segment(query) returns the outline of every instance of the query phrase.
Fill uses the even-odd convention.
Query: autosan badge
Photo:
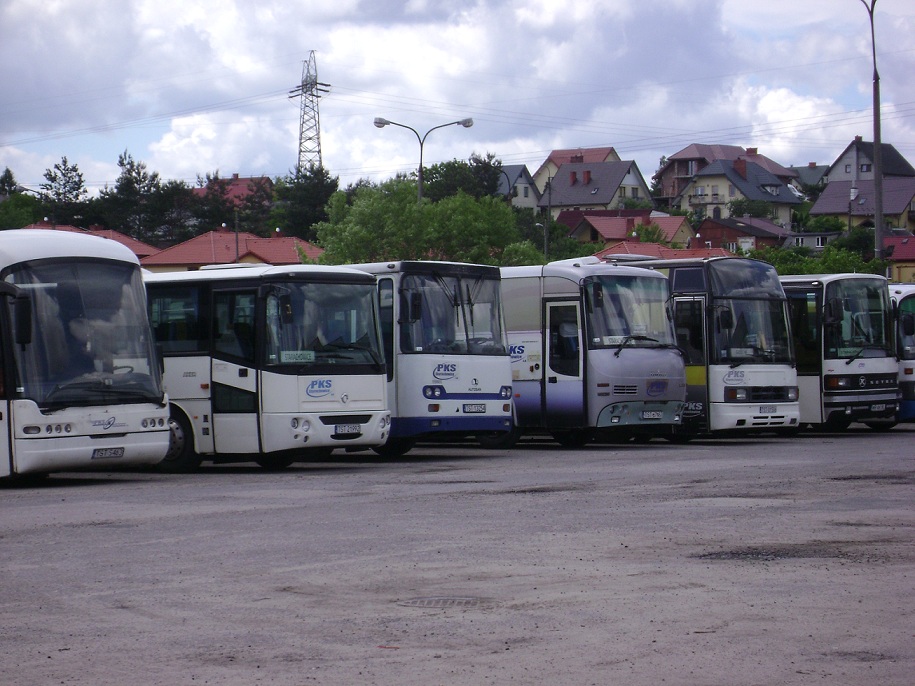
[[[310,382],[306,390],[306,394],[310,397],[315,398],[320,398],[328,396],[332,393],[332,379],[315,379]]]
[[[438,363],[433,372],[433,377],[437,380],[442,381],[455,379],[457,375],[457,363]]]

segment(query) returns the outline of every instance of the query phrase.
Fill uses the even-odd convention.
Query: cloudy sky
[[[526,163],[533,173],[551,149],[613,145],[622,159],[634,159],[648,180],[662,158],[694,142],[749,146],[785,165],[830,164],[856,134],[872,141],[872,63],[868,12],[860,0],[468,0],[463,3],[415,0],[0,0],[0,170],[9,167],[20,184],[37,190],[45,172],[64,157],[78,165],[91,192],[116,182],[118,155],[126,151],[165,179],[180,179],[192,185],[206,173],[283,176],[297,166],[301,102],[288,94],[301,83],[304,64],[314,50],[319,80],[331,88],[320,100],[320,139],[324,166],[345,186],[362,178],[381,180],[416,168],[420,154],[416,135],[400,127],[374,128],[377,115],[412,127],[422,133],[441,124],[472,116],[473,128],[448,127],[432,132],[424,146],[424,164],[491,152],[506,164]],[[915,4],[910,0],[876,1],[877,62],[881,80],[883,138],[915,164]]]

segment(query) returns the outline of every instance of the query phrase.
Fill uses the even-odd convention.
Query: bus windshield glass
[[[588,277],[584,283],[589,349],[631,347],[666,347],[675,345],[673,332],[667,309],[669,292],[667,279],[632,276],[605,276]]]
[[[838,280],[827,284],[824,305],[824,357],[831,359],[844,359],[866,357],[883,357],[893,354],[891,321],[886,284],[882,280],[858,279]]]
[[[901,325],[899,328],[898,353],[900,359],[911,360],[915,359],[915,336],[905,334]],[[907,297],[899,301],[899,313],[900,317],[906,317],[915,318],[915,297]]]
[[[785,299],[745,299],[720,297],[713,300],[712,336],[714,341],[712,359],[714,363],[736,366],[746,363],[761,364],[791,364],[793,359]]]
[[[371,284],[355,284],[320,282],[288,283],[272,286],[266,300],[266,321],[267,329],[266,346],[267,364],[298,367],[309,364],[358,365],[380,365],[383,359],[375,322],[375,286]]]
[[[500,313],[500,281],[496,279],[461,275],[421,274],[409,274],[403,278],[401,290],[401,344],[403,352],[413,352],[482,355],[505,355],[506,351]]]
[[[93,260],[70,260],[65,262],[28,262],[11,271],[5,279],[20,288],[31,300],[32,331],[30,343],[13,347],[19,377],[17,395],[34,400],[42,408],[149,402],[161,402],[163,398],[152,341],[146,318],[146,297],[139,266]]]

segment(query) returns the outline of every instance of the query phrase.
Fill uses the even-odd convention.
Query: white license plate
[[[663,415],[663,411],[641,411],[641,419],[662,419]]]
[[[766,405],[764,406],[760,406],[760,411],[759,409],[760,414],[774,414],[778,408],[774,405]]]
[[[485,413],[486,409],[484,404],[463,404],[463,413]]]
[[[360,425],[356,424],[335,424],[335,435],[346,434],[357,434],[361,432]]]
[[[885,404],[875,404],[871,406],[871,411],[876,412],[880,412],[885,411]]]
[[[125,453],[125,447],[112,447],[110,448],[98,448],[93,450],[92,457],[91,459],[105,459],[122,458]]]

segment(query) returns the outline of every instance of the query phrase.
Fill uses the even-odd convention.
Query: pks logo
[[[656,397],[664,394],[668,388],[668,380],[665,379],[661,380],[654,380],[648,383],[647,388],[647,395],[651,397]]]
[[[745,373],[741,370],[730,370],[723,376],[723,383],[726,385],[741,385],[745,384]]]
[[[433,373],[434,378],[441,381],[453,379],[457,376],[457,363],[441,363],[435,366]]]
[[[333,391],[331,379],[315,379],[310,382],[306,390],[306,394],[310,397],[315,398],[321,398],[330,395]]]

